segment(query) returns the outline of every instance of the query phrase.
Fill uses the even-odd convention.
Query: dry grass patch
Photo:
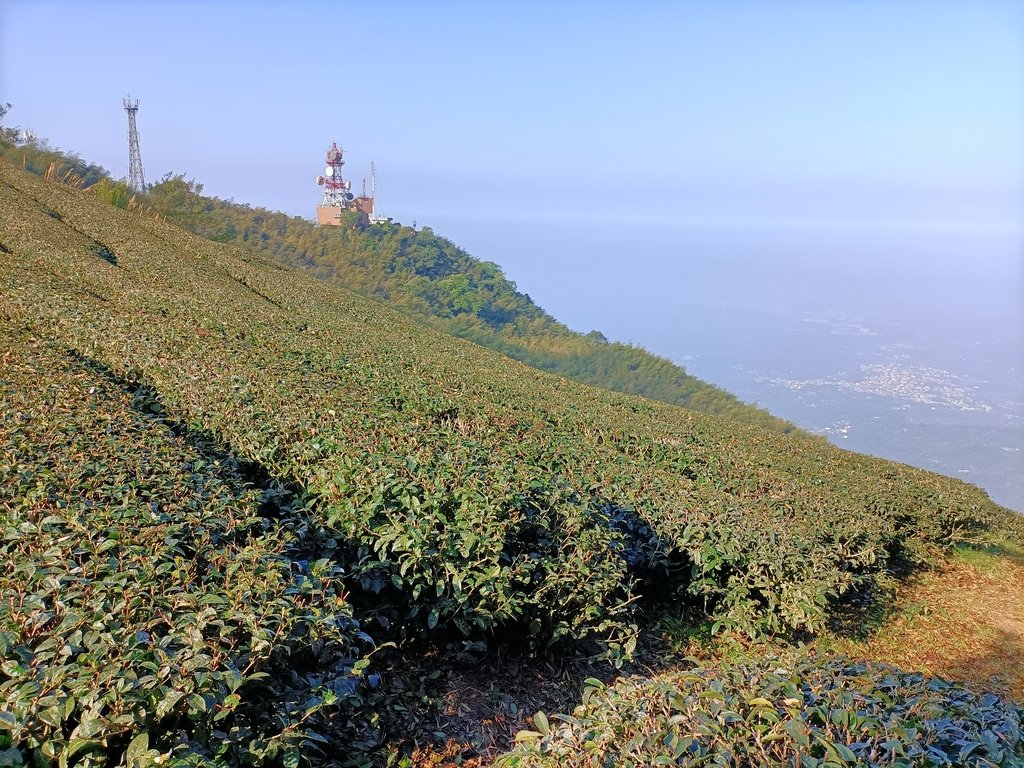
[[[904,669],[913,669],[951,679],[963,680],[987,690],[1008,694],[1018,701],[1024,700],[1024,551],[1011,545],[998,548],[961,550],[944,569],[923,574],[911,581],[900,595],[898,611],[867,641],[841,641],[839,651],[893,664]]]

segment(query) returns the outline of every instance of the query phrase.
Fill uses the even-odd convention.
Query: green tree
[[[133,190],[123,181],[114,181],[108,178],[103,178],[91,187],[91,191],[99,198],[119,208],[127,208],[130,200],[133,194]]]
[[[449,306],[454,314],[467,313],[476,313],[480,308],[476,293],[467,276],[461,273],[456,273],[439,280],[437,284],[439,290],[444,295]]]

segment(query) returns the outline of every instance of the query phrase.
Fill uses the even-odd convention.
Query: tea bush
[[[370,301],[287,270],[248,252],[196,239],[172,225],[101,204],[94,196],[4,169],[9,182],[0,188],[2,239],[20,254],[1,269],[7,313],[37,334],[94,358],[121,375],[133,375],[157,392],[169,412],[311,496],[313,519],[334,547],[324,553],[344,568],[352,599],[367,608],[379,633],[446,634],[482,642],[497,633],[527,638],[535,647],[564,640],[598,641],[623,654],[635,636],[633,608],[647,593],[703,604],[719,624],[751,633],[785,634],[821,628],[833,603],[852,589],[866,589],[896,561],[924,562],[943,548],[978,538],[1009,515],[977,489],[951,479],[839,450],[819,440],[773,433],[549,376],[423,326]],[[119,255],[117,267],[96,262],[89,249],[97,241]],[[44,208],[60,211],[62,223],[47,216]]]
[[[326,709],[342,716],[356,689],[351,670],[366,642],[339,590],[334,566],[291,558],[301,547],[302,509],[281,510],[273,522],[260,513],[266,494],[246,484],[234,459],[201,437],[187,436],[160,415],[159,406],[144,389],[127,390],[101,369],[1,323],[7,347],[0,355],[0,556],[7,565],[0,574],[0,723],[27,764],[117,765],[126,754],[180,763],[285,758],[316,736],[311,727]],[[316,680],[295,673],[318,667]]]
[[[107,205],[93,195],[0,167],[0,239],[13,255],[0,260],[0,327],[5,335],[1,544],[18,573],[0,578],[0,687],[7,726],[21,748],[115,764],[127,754],[161,750],[239,762],[296,759],[295,745],[317,733],[323,707],[358,705],[352,673],[370,633],[377,641],[427,639],[479,647],[495,639],[540,648],[573,641],[625,659],[638,639],[638,605],[646,598],[699,605],[718,625],[753,634],[788,635],[821,629],[835,603],[852,590],[868,590],[894,566],[926,562],[947,548],[991,535],[1012,536],[1012,514],[961,481],[838,450],[820,440],[776,433],[553,377],[422,325],[381,305],[283,268],[256,254],[197,239],[165,221]],[[362,725],[334,716],[330,732],[351,740]],[[116,265],[95,256],[97,242],[116,255]]]
[[[621,679],[608,688],[593,679],[573,715],[535,716],[535,730],[519,733],[517,747],[496,762],[502,768],[587,767],[643,768],[661,765],[694,766],[949,766],[1024,766],[1023,709],[992,694],[978,694],[956,684],[880,665],[798,656],[742,660],[644,679]]]

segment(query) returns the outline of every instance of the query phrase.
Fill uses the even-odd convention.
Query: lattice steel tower
[[[138,99],[132,99],[129,94],[123,101],[124,108],[128,115],[129,168],[128,179],[128,185],[137,190],[142,190],[145,186],[144,172],[142,163],[136,117],[139,105]]]

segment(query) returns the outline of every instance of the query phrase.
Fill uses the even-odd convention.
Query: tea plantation
[[[198,239],[168,222],[108,205],[92,195],[0,165],[0,548],[0,763],[45,765],[358,764],[376,739],[373,643],[481,648],[500,642],[520,649],[595,652],[615,662],[629,658],[649,617],[663,606],[689,605],[726,631],[786,638],[817,632],[845,596],[867,594],[894,569],[924,563],[944,549],[991,534],[1014,535],[1015,517],[963,482],[839,450],[818,440],[772,432],[557,378],[426,327],[379,304],[282,267],[259,255]],[[1000,719],[996,748],[964,753],[1009,766],[1021,750],[1013,705],[989,702]],[[676,764],[732,765],[699,748],[692,762],[689,746],[657,754]],[[966,692],[912,679],[955,716]],[[891,695],[879,706],[900,711],[885,728],[901,728],[903,700]],[[718,717],[685,704],[686,717]]]

